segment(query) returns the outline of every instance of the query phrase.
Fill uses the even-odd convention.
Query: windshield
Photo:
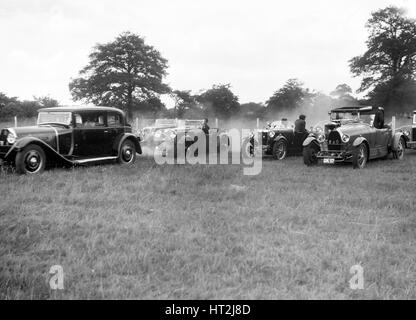
[[[331,112],[330,118],[332,121],[349,120],[357,121],[359,120],[359,116],[357,112]]]
[[[413,117],[413,124],[416,124],[416,112]]]
[[[156,127],[161,127],[176,126],[176,120],[174,119],[156,119],[155,124]]]
[[[375,114],[373,113],[368,113],[360,114],[356,112],[332,112],[330,116],[331,121],[338,121],[342,123],[353,121],[356,122],[361,122],[366,123],[372,126],[375,118]]]
[[[71,123],[71,113],[69,112],[40,112],[38,115],[38,125],[45,124],[57,124],[70,125]]]
[[[201,128],[203,124],[204,121],[202,120],[179,120],[178,123],[178,127],[183,128]]]
[[[279,130],[290,129],[294,128],[294,126],[293,122],[289,121],[274,121],[266,126],[267,129],[274,130]]]

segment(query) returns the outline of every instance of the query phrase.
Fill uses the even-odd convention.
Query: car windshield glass
[[[71,113],[69,112],[40,112],[38,115],[38,122],[37,120],[38,125],[45,124],[57,124],[70,125],[71,123]]]
[[[354,112],[331,112],[330,118],[332,121],[341,120],[348,120],[357,121],[359,120],[359,116],[358,113]]]
[[[156,127],[163,127],[176,126],[176,120],[174,119],[156,119],[155,124]]]
[[[415,112],[413,119],[413,124],[416,124],[416,114]]]
[[[269,123],[268,129],[275,130],[279,130],[290,129],[294,128],[294,126],[293,122],[289,121],[275,121],[270,124]]]

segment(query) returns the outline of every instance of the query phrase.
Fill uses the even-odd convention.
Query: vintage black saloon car
[[[23,174],[32,174],[42,172],[46,166],[70,166],[114,160],[122,164],[132,164],[136,158],[136,153],[141,153],[140,141],[132,133],[131,126],[127,124],[124,113],[118,109],[106,107],[59,107],[39,109],[37,126],[27,127],[7,128],[0,131],[0,161],[4,164],[9,164],[15,167],[16,171]]]
[[[321,161],[325,164],[334,164],[340,162],[351,162],[354,168],[364,168],[368,160],[387,157],[391,153],[395,159],[402,159],[404,156],[405,142],[405,137],[403,133],[395,131],[391,124],[385,124],[384,119],[384,112],[383,108],[369,107],[356,107],[352,108],[341,108],[335,109],[330,112],[330,122],[318,124],[310,135],[303,143],[304,148],[303,153],[304,163],[309,166],[316,164]]]
[[[413,117],[411,117],[412,120],[412,124],[404,126],[401,127],[397,129],[397,132],[400,132],[404,134],[405,141],[406,145],[406,148],[411,149],[416,149],[416,109],[413,113]]]
[[[260,131],[262,142],[262,152],[266,155],[272,155],[275,160],[283,160],[289,155],[302,155],[303,146],[302,145],[304,140],[308,137],[309,133],[307,132],[296,132],[294,123],[285,119],[280,121],[275,121],[267,125],[264,129]],[[254,156],[255,150],[257,145],[253,133],[250,136],[244,139],[242,149],[246,156]]]

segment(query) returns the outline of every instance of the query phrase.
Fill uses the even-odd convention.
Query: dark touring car
[[[127,124],[124,113],[118,109],[106,107],[60,107],[39,109],[37,125],[29,127],[6,128],[0,131],[0,163],[14,166],[17,172],[23,174],[41,173],[47,166],[70,166],[109,161],[117,161],[121,164],[131,164],[136,160],[136,153],[142,154],[139,139],[132,132],[131,126]]]
[[[399,132],[403,133],[406,145],[406,148],[411,149],[416,149],[416,111],[414,111],[412,119],[412,124],[404,126],[401,127],[397,129],[397,132]]]
[[[309,133],[307,132],[296,132],[293,122],[285,120],[280,121],[276,121],[269,124],[264,129],[260,131],[262,142],[262,148],[261,152],[267,155],[272,155],[275,160],[283,160],[289,155],[302,155],[303,146],[302,145],[304,140],[308,137]],[[250,136],[244,139],[242,149],[245,156],[253,157],[254,155],[257,144],[255,140],[254,134],[253,132]]]
[[[340,108],[332,110],[330,114],[330,121],[322,124],[318,124],[308,138],[303,143],[304,148],[303,153],[304,163],[309,166],[316,164],[321,161],[325,164],[334,164],[340,162],[352,162],[354,168],[364,168],[368,160],[387,157],[389,154],[393,154],[393,158],[400,159],[404,158],[405,140],[405,135],[401,132],[396,132],[393,125],[384,123],[384,112],[383,108],[369,107],[356,107],[354,108]]]

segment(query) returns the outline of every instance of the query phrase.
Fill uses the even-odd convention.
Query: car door
[[[111,153],[115,154],[118,151],[114,151],[113,145],[114,145],[118,137],[124,133],[125,131],[124,123],[123,122],[123,118],[119,113],[115,112],[108,112],[107,115],[107,128],[106,133],[107,137],[106,138],[108,141],[108,145],[112,147]]]
[[[376,157],[382,157],[388,154],[388,144],[390,140],[392,133],[391,129],[388,127],[383,127],[385,128],[376,129],[375,137],[376,145]]]
[[[106,112],[88,111],[87,111],[74,114],[75,119],[74,138],[74,156],[83,158],[88,157],[102,157],[111,155],[111,149],[109,146],[106,130]]]

